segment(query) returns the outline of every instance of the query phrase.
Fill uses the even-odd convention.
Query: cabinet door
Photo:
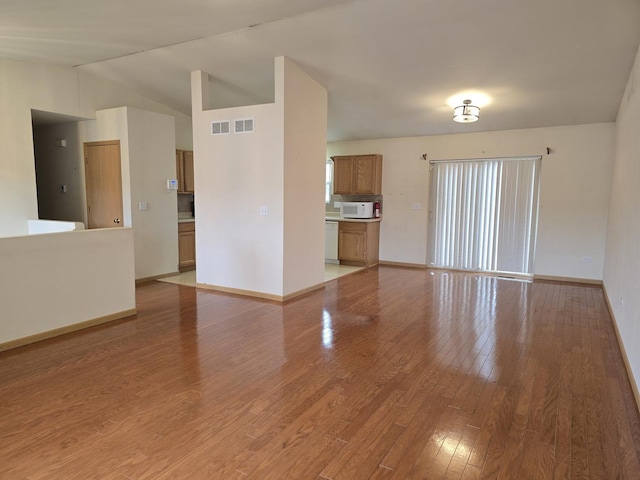
[[[339,229],[338,254],[339,260],[344,261],[352,261],[365,263],[367,259],[367,227],[365,223],[340,222]]]
[[[337,157],[333,157],[334,165],[333,176],[333,194],[351,194],[353,186],[353,157],[335,156]]]
[[[183,154],[184,181],[184,191],[190,193],[194,193],[194,162],[193,151],[184,151]]]
[[[176,174],[178,185],[178,192],[180,193],[184,192],[184,166],[183,157],[184,151],[180,150],[176,150]]]
[[[364,155],[354,157],[353,174],[353,194],[380,194],[381,184],[381,175],[379,163],[377,155]]]
[[[179,223],[178,226],[179,267],[182,271],[184,269],[188,270],[188,267],[194,267],[196,263],[195,246],[195,224],[191,222],[187,223]]]

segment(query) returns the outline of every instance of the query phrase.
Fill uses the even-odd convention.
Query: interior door
[[[120,151],[120,140],[115,141],[89,142],[84,144],[85,169],[88,229],[106,228],[123,226],[123,208]]]

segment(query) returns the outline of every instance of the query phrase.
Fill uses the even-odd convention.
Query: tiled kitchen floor
[[[175,276],[167,277],[159,279],[159,281],[170,283],[178,284],[195,287],[196,283],[196,271],[194,270],[183,272]]]
[[[325,264],[325,281],[329,281],[342,276],[361,270],[364,267],[349,266],[343,265]],[[196,283],[196,270],[183,272],[175,276],[167,277],[158,280],[164,282],[178,284],[195,287]]]
[[[325,281],[333,280],[334,279],[363,269],[364,267],[351,266],[343,265],[329,264],[325,264]]]

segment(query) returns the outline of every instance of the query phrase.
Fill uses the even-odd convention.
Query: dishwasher
[[[339,264],[338,255],[338,222],[334,221],[325,221],[325,263],[334,264]]]

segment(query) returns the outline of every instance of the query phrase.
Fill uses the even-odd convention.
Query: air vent
[[[234,133],[249,133],[254,131],[254,118],[246,118],[244,119],[235,119],[234,124],[235,128]]]
[[[211,134],[214,135],[222,135],[229,134],[230,132],[230,121],[226,121],[212,122],[211,127]]]

